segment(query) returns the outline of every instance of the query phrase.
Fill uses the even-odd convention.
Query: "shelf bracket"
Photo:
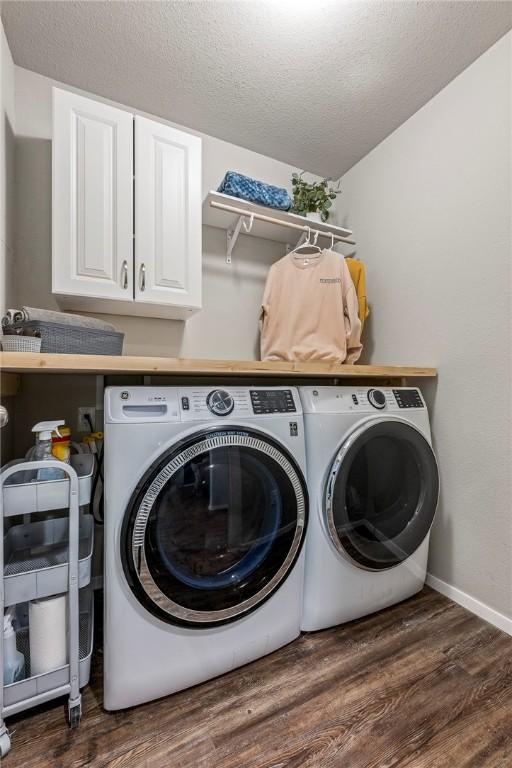
[[[243,228],[248,235],[251,232],[254,220],[254,214],[252,212],[246,216],[240,216],[234,229],[227,229],[227,243],[226,264],[232,264],[232,253],[242,229]],[[249,222],[247,225],[245,219],[249,217]]]

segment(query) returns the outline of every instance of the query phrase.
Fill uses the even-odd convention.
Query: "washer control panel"
[[[256,389],[249,391],[254,414],[287,413],[296,412],[296,408],[291,389]]]
[[[302,412],[298,392],[294,387],[272,387],[268,386],[232,387],[226,384],[222,386],[198,387],[183,387],[178,389],[178,401],[181,421],[212,420],[229,420],[251,418],[266,418],[280,415],[285,416]]]
[[[246,387],[213,384],[209,386],[190,386],[178,387],[166,386],[107,387],[105,395],[105,421],[111,423],[187,422],[202,421],[209,422],[222,420],[229,421],[281,418],[290,424],[290,430],[297,427],[296,417],[302,414],[301,401],[296,387],[270,386],[256,386]]]
[[[221,416],[227,416],[234,410],[234,400],[231,394],[225,390],[217,389],[208,393],[206,400],[207,405],[209,409],[214,415]]]

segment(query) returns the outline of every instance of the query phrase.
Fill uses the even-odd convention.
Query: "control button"
[[[208,394],[206,402],[209,409],[214,415],[221,416],[227,416],[234,410],[234,402],[230,393],[224,390],[214,390]]]
[[[386,399],[385,395],[382,391],[375,389],[370,389],[367,394],[368,400],[372,406],[378,409],[383,409],[386,404]]]
[[[356,405],[358,405],[358,399],[356,395],[354,393],[352,396],[353,403]]]
[[[184,396],[184,397],[181,398],[181,403],[183,411],[184,410],[189,410],[190,408],[190,403],[189,398]]]

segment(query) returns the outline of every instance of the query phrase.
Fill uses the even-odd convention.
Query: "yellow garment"
[[[353,258],[347,257],[345,261],[347,265],[356,291],[358,302],[358,315],[361,322],[361,331],[362,331],[365,319],[369,316],[369,309],[366,294],[366,281],[364,264],[360,261]]]

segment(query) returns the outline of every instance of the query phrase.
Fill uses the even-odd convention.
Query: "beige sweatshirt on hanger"
[[[320,360],[350,363],[356,362],[361,353],[361,323],[358,316],[358,301],[354,285],[344,258],[332,250],[323,250],[320,254],[310,255],[290,253],[271,267],[267,278],[260,315],[261,360],[311,361]]]

